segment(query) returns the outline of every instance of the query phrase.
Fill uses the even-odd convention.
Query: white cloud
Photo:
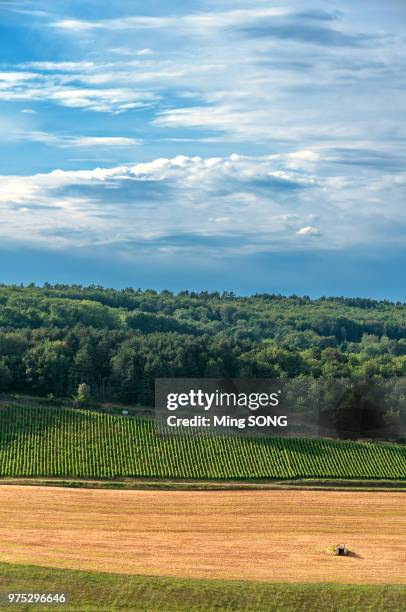
[[[321,231],[317,228],[312,226],[306,226],[301,228],[296,232],[298,235],[305,236],[320,236]]]
[[[21,67],[26,68],[44,71],[52,71],[71,72],[85,70],[92,70],[95,66],[94,62],[85,61],[75,62],[57,62],[47,61],[45,62],[28,62],[24,64],[21,64]]]
[[[80,147],[127,147],[137,145],[141,143],[141,141],[132,138],[122,137],[86,137],[82,136],[82,137],[67,139],[67,146]]]
[[[358,176],[348,185],[332,186],[329,176],[324,180],[305,168],[289,168],[289,158],[304,156],[298,151],[287,155],[254,157],[235,153],[227,157],[206,158],[182,156],[155,159],[149,162],[89,170],[56,171],[30,176],[0,176],[0,201],[2,212],[0,240],[14,240],[17,235],[23,240],[53,247],[73,248],[101,244],[128,244],[135,248],[169,248],[177,250],[213,249],[217,252],[260,252],[285,249],[306,248],[334,249],[386,241],[388,228],[397,228],[406,224],[406,212],[404,208],[404,185],[401,180],[391,188],[391,204],[387,203],[389,177],[371,191],[369,176]],[[354,207],[354,193],[358,203]]]
[[[134,49],[129,47],[112,47],[107,50],[112,53],[123,56],[132,56],[130,57],[139,56],[150,56],[154,54],[153,50],[149,48],[138,49]]]
[[[126,148],[140,145],[142,141],[132,138],[117,136],[70,136],[54,134],[38,131],[28,131],[19,133],[15,135],[16,139],[33,141],[62,148],[87,148],[91,149],[96,147],[113,148]]]
[[[117,112],[143,106],[151,101],[155,96],[146,92],[139,92],[129,89],[101,89],[61,87],[50,91],[50,98],[55,101],[59,102],[65,106],[75,108],[86,108],[97,111],[104,112],[116,111]]]
[[[26,3],[21,3],[17,1],[19,0],[15,0],[9,1],[5,0],[0,2],[0,8],[7,11],[13,12],[18,14],[27,15],[34,17],[46,17],[50,14],[45,11],[36,9],[27,8]]]
[[[0,91],[4,88],[11,86],[18,85],[26,81],[31,81],[38,78],[39,75],[31,72],[17,71],[6,71],[0,72]]]
[[[175,15],[168,9],[166,14],[155,16],[127,16],[110,19],[61,19],[47,23],[61,36],[65,32],[69,45],[76,44],[75,36],[82,36],[75,52],[78,61],[72,61],[72,53],[67,51],[62,61],[29,62],[19,66],[20,72],[13,69],[6,83],[0,80],[0,100],[15,102],[49,102],[65,107],[97,112],[121,113],[138,108],[150,108],[152,117],[148,121],[152,138],[161,130],[173,130],[174,137],[185,138],[185,130],[193,131],[206,142],[223,141],[269,144],[275,141],[315,152],[315,145],[328,140],[342,142],[372,138],[381,143],[385,109],[377,114],[368,101],[381,96],[386,110],[385,87],[380,85],[389,70],[391,87],[396,88],[402,82],[404,47],[379,44],[367,51],[363,48],[329,47],[321,51],[314,47],[305,55],[301,41],[293,36],[303,21],[311,42],[312,32],[337,27],[351,38],[360,26],[342,18],[337,25],[334,12],[315,11],[261,5],[244,8],[218,9]],[[246,36],[246,29],[262,28],[266,26],[279,28],[283,35],[277,40],[266,35]],[[395,95],[391,97],[393,107],[403,107],[403,101]],[[153,42],[154,49],[141,46]],[[319,107],[323,113],[323,122],[320,118]],[[307,158],[309,164],[318,160]]]
[[[64,75],[59,76],[54,73],[48,75],[26,72],[1,72],[0,77],[0,100],[23,102],[32,101],[53,102],[66,107],[105,112],[119,113],[134,108],[146,107],[157,101],[158,97],[155,93],[131,87],[115,87],[101,88],[71,85]],[[87,81],[76,74],[72,81]]]
[[[226,26],[235,26],[247,24],[247,22],[259,20],[265,18],[287,16],[293,12],[283,8],[270,8],[260,9],[250,9],[232,10],[223,12],[219,11],[205,12],[173,16],[129,16],[118,18],[92,21],[75,19],[64,19],[56,21],[51,24],[55,28],[78,34],[94,30],[107,29],[111,31],[174,28],[181,30],[191,30],[203,32],[210,30],[220,30]]]

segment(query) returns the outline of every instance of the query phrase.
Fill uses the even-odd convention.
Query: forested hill
[[[350,376],[402,376],[406,374],[406,304],[363,299],[290,297],[263,294],[250,297],[239,297],[229,293],[158,292],[128,289],[117,291],[96,286],[86,287],[47,284],[43,287],[0,286],[0,390],[62,396],[72,395],[80,382],[88,383],[95,398],[147,403],[152,402],[152,382],[157,376],[212,377],[292,377],[300,375],[345,377]]]

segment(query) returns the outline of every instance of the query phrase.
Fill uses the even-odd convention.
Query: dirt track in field
[[[406,583],[406,494],[393,492],[249,491],[198,492],[81,490],[44,487],[0,486],[0,561],[56,567],[135,574],[203,578],[220,578],[267,581],[376,583]],[[331,550],[336,543],[345,543],[354,553],[354,557],[336,557]]]

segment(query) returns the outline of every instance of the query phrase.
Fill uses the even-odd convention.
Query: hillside
[[[133,477],[211,479],[250,479],[269,478],[290,479],[301,478],[406,479],[406,447],[395,444],[309,439],[269,438],[256,439],[239,437],[209,436],[158,436],[153,421],[138,418],[115,416],[83,410],[34,406],[1,406],[0,411],[0,477],[56,476],[95,478]]]
[[[400,379],[406,375],[406,304],[363,299],[290,297],[264,294],[241,298],[230,293],[174,293],[126,289],[122,290],[46,284],[42,287],[0,286],[0,391],[46,396],[71,397],[80,383],[87,382],[95,400],[111,400],[148,405],[153,405],[153,380],[158,377],[228,377],[232,378],[281,377],[335,377],[399,379],[400,395],[406,394],[406,384]]]
[[[164,609],[168,612],[210,612],[214,609],[231,609],[237,612],[244,612],[253,607],[259,611],[309,610],[313,609],[346,612],[350,609],[380,612],[386,608],[394,611],[402,609],[405,593],[404,587],[395,585],[275,584],[212,580],[193,580],[123,575],[48,568],[0,563],[0,586],[4,592],[19,592],[22,584],[28,584],[36,592],[68,593],[76,611],[129,610],[160,612]],[[47,604],[35,606],[35,610],[44,611],[56,609]],[[25,605],[13,604],[13,610],[20,611],[27,609]]]

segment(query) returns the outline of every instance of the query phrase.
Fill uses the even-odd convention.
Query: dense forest
[[[94,399],[149,404],[153,403],[153,382],[156,377],[252,377],[289,378],[301,376],[342,378],[401,377],[406,374],[406,304],[348,298],[322,298],[315,300],[305,297],[261,294],[242,298],[231,293],[145,291],[130,289],[116,290],[93,286],[88,287],[45,284],[42,288],[32,284],[27,286],[0,286],[0,391],[26,393],[43,396],[72,397],[80,383],[86,383]]]

